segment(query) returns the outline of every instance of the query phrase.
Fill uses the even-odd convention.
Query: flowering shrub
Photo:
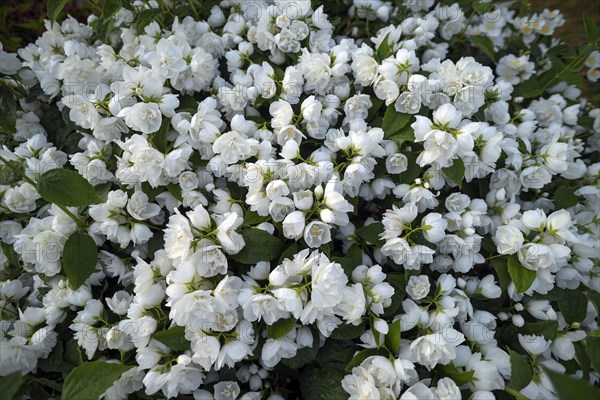
[[[528,12],[521,2],[336,0],[321,5],[307,1],[151,1],[105,0],[101,13],[82,24],[71,18],[54,22],[67,0],[50,0],[45,33],[16,54],[1,52],[0,249],[0,376],[6,398],[119,399],[131,398],[238,399],[536,399],[597,398],[600,367],[598,312],[600,305],[600,162],[600,109],[581,92],[597,93],[600,62],[597,24],[585,17],[585,43],[575,48],[553,34],[565,22],[559,11]]]

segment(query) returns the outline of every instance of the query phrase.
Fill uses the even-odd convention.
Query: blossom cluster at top
[[[115,11],[81,23],[70,17],[61,22],[46,21],[46,33],[16,54],[0,51],[0,98],[7,123],[1,123],[0,208],[0,377],[15,373],[64,381],[63,396],[89,363],[119,374],[98,394],[109,400],[144,394],[143,398],[244,399],[322,398],[381,399],[552,399],[561,397],[552,373],[594,384],[600,380],[598,322],[600,287],[600,146],[600,111],[580,88],[600,78],[600,53],[593,45],[575,50],[556,38],[555,31],[566,22],[558,11],[526,13],[517,2],[469,2],[336,0],[320,6],[307,0],[224,0],[207,9],[195,1],[106,1]],[[42,382],[36,383],[47,397],[62,389]],[[50,181],[55,170],[74,179]],[[78,203],[84,192],[93,200]]]

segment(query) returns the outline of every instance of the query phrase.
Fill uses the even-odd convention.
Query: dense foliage
[[[0,321],[0,378],[3,398],[14,399],[271,399],[598,399],[600,372],[600,161],[600,105],[595,103],[600,73],[599,31],[593,19],[583,18],[580,47],[567,44],[554,32],[566,22],[558,11],[531,12],[515,1],[356,0],[308,1],[105,0],[99,13],[83,24],[70,17],[57,21],[68,0],[49,0],[45,33],[13,54],[0,49]]]

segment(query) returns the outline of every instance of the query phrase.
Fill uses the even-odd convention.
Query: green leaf
[[[362,335],[365,331],[365,324],[366,323],[362,322],[356,326],[351,324],[343,324],[338,326],[332,333],[330,337],[333,339],[343,340],[347,340],[354,339]]]
[[[21,181],[21,176],[14,170],[15,168],[18,170],[23,171],[22,165],[16,161],[12,160],[7,162],[11,165],[4,164],[0,165],[0,185],[13,185]]]
[[[389,330],[385,337],[385,343],[387,348],[395,354],[397,354],[400,348],[401,338],[401,330],[400,319],[388,325],[389,326]]]
[[[0,377],[0,400],[12,400],[17,398],[16,396],[24,382],[24,376],[18,371],[5,376]]]
[[[277,320],[271,325],[266,325],[266,331],[268,338],[279,339],[287,335],[296,325],[297,320],[293,317],[289,317],[291,318]]]
[[[584,25],[586,33],[587,36],[589,40],[593,42],[597,40],[598,36],[598,31],[597,26],[594,20],[588,16],[586,14],[584,17]]]
[[[320,336],[317,328],[312,325],[311,330],[313,337],[313,345],[310,347],[306,347],[298,350],[295,356],[291,358],[286,359],[282,359],[282,363],[287,366],[293,369],[298,369],[315,360],[320,346]]]
[[[93,361],[84,363],[72,370],[66,379],[63,387],[62,400],[96,399],[112,386],[114,382],[120,378],[122,374],[133,367],[130,365],[125,365],[118,363],[109,363],[101,361]]]
[[[379,355],[383,356],[387,356],[390,354],[386,350],[382,349],[367,349],[357,352],[349,363],[345,366],[344,370],[347,372],[351,372],[353,368],[358,366],[367,358],[371,356]]]
[[[64,169],[54,169],[46,172],[42,175],[37,184],[37,189],[42,198],[48,202],[63,206],[69,206],[80,207],[92,204],[102,203],[103,199],[98,195],[91,184],[77,172]]]
[[[405,153],[408,159],[407,170],[397,175],[398,182],[400,183],[413,184],[415,180],[419,177],[423,169],[416,163],[417,155],[414,154],[414,152],[410,152],[407,154]]]
[[[383,232],[384,228],[382,222],[374,222],[369,225],[361,227],[356,230],[356,234],[362,239],[367,242],[380,247],[385,243],[380,239],[379,235]]]
[[[459,387],[473,381],[475,370],[462,371],[458,370],[453,364],[449,364],[447,365],[439,365],[439,369],[442,374],[447,377],[451,378]]]
[[[596,372],[600,371],[600,337],[591,336],[586,339],[587,355],[589,356],[591,363],[593,367]]]
[[[253,211],[249,210],[244,214],[244,218],[243,223],[247,225],[252,225],[254,226],[262,223],[265,222],[266,218],[261,216],[257,213]]]
[[[300,251],[296,242],[295,242],[287,248],[280,256],[278,263],[281,264],[285,259],[289,259],[289,260],[293,259],[294,255],[295,255]]]
[[[600,390],[589,385],[586,381],[579,379],[560,373],[554,371],[546,367],[542,366],[542,367],[548,376],[554,387],[555,392],[560,400],[571,400],[575,399],[580,400],[597,400],[600,396]]]
[[[514,389],[519,391],[526,387],[532,381],[533,373],[531,367],[526,358],[519,354],[509,349],[510,356],[511,370],[511,383]]]
[[[69,1],[70,0],[48,0],[47,5],[47,12],[48,18],[52,21],[56,21],[57,18],[64,7]]]
[[[13,246],[2,241],[0,241],[0,245],[2,249],[4,256],[10,265],[17,268],[20,268],[20,265],[19,256],[16,251],[15,251]]]
[[[494,45],[490,38],[486,36],[472,36],[467,40],[481,50],[485,54],[493,61],[496,61],[496,54],[494,50]]]
[[[587,314],[587,298],[584,293],[578,290],[562,290],[562,298],[558,302],[558,306],[564,317],[566,322],[569,324],[576,322],[580,322],[584,320]]]
[[[562,209],[567,209],[576,205],[579,204],[579,199],[574,193],[575,190],[570,188],[567,186],[560,186],[556,191],[554,195],[554,202],[557,210]]]
[[[385,138],[389,139],[395,136],[395,134],[401,130],[407,125],[410,120],[412,116],[410,114],[400,113],[396,111],[394,107],[388,107],[386,111],[383,119],[382,128],[383,129]]]
[[[357,266],[362,264],[363,260],[362,253],[362,249],[357,244],[353,244],[348,250],[344,256],[340,257],[334,256],[330,257],[331,261],[341,264],[344,270],[349,277]]]
[[[162,14],[162,10],[156,8],[148,9],[140,11],[136,16],[135,21],[135,27],[138,34],[144,34],[144,28],[148,25],[155,20]]]
[[[183,201],[182,192],[181,186],[178,184],[171,183],[167,185],[167,189],[172,196],[176,199],[180,201]]]
[[[2,118],[0,118],[0,133],[12,134],[16,132],[16,100],[14,95],[9,87],[5,86],[0,86],[0,110],[2,110]]]
[[[376,51],[376,58],[380,61],[384,60],[391,56],[393,54],[393,50],[388,42],[390,34],[389,32],[382,41],[378,47]]]
[[[64,247],[62,255],[62,265],[72,288],[76,291],[96,270],[96,266],[98,259],[98,251],[97,246],[93,239],[87,234],[78,232],[74,232],[67,240]]]
[[[328,363],[319,368],[309,368],[302,372],[299,378],[300,384],[300,389],[303,399],[308,400],[344,400],[348,398],[348,393],[342,388],[341,383],[345,375],[343,371],[343,364],[337,363]]]
[[[513,97],[523,97],[524,99],[538,97],[543,94],[544,91],[542,86],[537,80],[533,79],[529,79],[520,83],[519,85],[515,87],[515,91]]]
[[[168,136],[170,132],[171,124],[170,119],[163,119],[163,120],[159,129],[156,133],[153,134],[152,138],[152,142],[157,150],[166,155],[168,148]]]
[[[283,241],[277,237],[272,235],[265,231],[258,229],[247,229],[240,232],[245,241],[245,245],[239,253],[231,256],[237,262],[248,265],[253,265],[261,261],[270,261],[280,256],[285,248],[285,245]]]
[[[505,292],[510,283],[511,279],[509,272],[508,274],[507,260],[504,258],[497,258],[491,260],[493,266],[495,270],[498,277],[499,285],[504,293]]]
[[[462,190],[462,184],[465,174],[465,166],[463,161],[459,158],[453,160],[453,165],[442,169],[445,175],[454,183]]]
[[[518,258],[517,255],[512,255],[508,261],[508,271],[511,278],[515,286],[518,293],[522,293],[528,290],[534,281],[536,277],[536,272],[523,267]]]
[[[341,369],[342,371],[344,366],[353,358],[357,345],[349,340],[333,340],[330,336],[326,341],[323,347],[320,348],[318,352],[316,362],[322,366],[332,363],[342,363]]]
[[[524,334],[530,335],[543,336],[547,340],[553,340],[556,338],[558,327],[558,321],[549,321],[532,322],[528,322],[523,326],[522,330]]]
[[[185,331],[184,327],[180,326],[172,326],[174,327],[154,333],[153,338],[169,347],[175,351],[183,351],[190,350],[190,343],[185,337]]]

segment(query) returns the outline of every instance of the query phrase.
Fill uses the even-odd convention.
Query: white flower
[[[119,112],[118,117],[123,117],[127,125],[134,130],[147,134],[157,132],[161,126],[162,120],[162,115],[157,103],[137,103],[132,106],[125,108]]]
[[[429,278],[423,274],[419,276],[411,276],[407,284],[406,291],[411,298],[415,300],[419,300],[425,298],[428,294],[430,290],[430,285]]]
[[[519,333],[518,336],[519,342],[524,349],[529,353],[534,355],[538,355],[544,353],[549,347],[552,341],[547,341],[543,336],[531,335],[523,335]]]
[[[336,263],[320,263],[313,266],[311,274],[312,278],[312,282],[311,286],[312,292],[311,299],[315,307],[319,309],[327,309],[335,306],[342,300],[343,294],[343,289],[347,283],[348,279],[341,265]]]
[[[251,143],[246,137],[235,131],[231,131],[225,133],[217,138],[214,142],[212,147],[214,152],[219,155],[222,161],[228,164],[233,164],[240,160],[245,159],[252,153]]]
[[[423,218],[421,225],[423,230],[423,234],[426,240],[432,243],[436,243],[442,240],[445,235],[445,230],[448,224],[446,220],[442,218],[442,215],[438,213],[430,213]]]
[[[305,225],[305,219],[304,215],[302,211],[294,211],[286,216],[283,222],[283,232],[285,237],[289,239],[293,239],[297,240],[301,237],[304,231]]]
[[[518,257],[522,265],[526,268],[536,271],[542,269],[548,268],[555,265],[555,258],[552,249],[546,245],[538,243],[527,243],[518,250]]]
[[[464,335],[461,333],[451,328],[447,328],[437,333],[421,336],[411,343],[410,348],[410,354],[416,362],[430,369],[439,364],[445,365],[452,361],[456,356],[456,352],[455,348],[464,341]]]
[[[391,174],[399,174],[407,170],[408,166],[408,161],[407,157],[403,154],[396,153],[389,156],[386,160],[386,170]]]
[[[437,386],[434,392],[433,400],[458,400],[463,399],[459,388],[454,381],[450,378],[441,378],[437,383]]]
[[[305,226],[304,233],[304,239],[307,244],[312,248],[317,248],[326,243],[329,243],[331,240],[330,226],[328,224],[318,221],[314,221]]]
[[[522,246],[524,242],[524,238],[522,232],[517,228],[513,226],[509,225],[503,225],[497,228],[495,233],[494,240],[496,243],[498,252],[501,254],[513,254],[517,253]]]

